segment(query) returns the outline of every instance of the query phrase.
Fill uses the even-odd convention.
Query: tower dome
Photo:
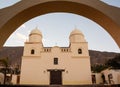
[[[42,33],[37,29],[39,28],[36,28],[32,30],[30,34],[30,35],[33,34],[38,34],[42,36]]]
[[[82,32],[80,30],[76,29],[74,29],[70,34],[70,38],[69,36],[70,42],[85,42],[84,36]]]
[[[75,29],[70,33],[70,36],[75,35],[83,35],[84,36],[82,32],[80,31],[81,30]]]
[[[38,30],[40,29],[37,28],[33,29],[30,33],[29,38],[29,42],[42,42],[42,33]]]

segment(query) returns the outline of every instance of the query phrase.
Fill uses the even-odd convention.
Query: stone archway
[[[37,16],[48,13],[57,12],[65,12],[72,13],[76,14],[81,15],[90,19],[94,21],[100,25],[111,35],[118,45],[120,48],[120,38],[119,40],[120,32],[120,8],[113,7],[106,4],[98,0],[23,0],[14,5],[0,10],[0,47],[2,47],[5,42],[10,35],[22,24],[31,19]]]

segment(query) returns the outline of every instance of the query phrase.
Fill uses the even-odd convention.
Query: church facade
[[[74,85],[87,84],[91,84],[91,76],[90,61],[90,57],[88,51],[88,44],[86,41],[82,32],[76,29],[71,32],[69,38],[70,42],[69,47],[60,47],[56,46],[52,47],[44,47],[42,41],[42,34],[37,28],[33,30],[32,30],[30,34],[29,35],[29,41],[26,41],[24,47],[24,51],[22,59],[21,69],[20,84],[30,84],[49,85]]]

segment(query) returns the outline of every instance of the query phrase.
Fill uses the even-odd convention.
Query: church
[[[29,40],[25,42],[24,46],[24,50],[22,58],[21,71],[20,80],[20,84],[27,84],[46,85],[74,85],[87,84],[91,84],[91,73],[90,62],[90,58],[88,50],[88,44],[85,39],[83,33],[77,29],[75,29],[70,33],[69,40],[69,46],[67,47],[61,47],[57,46],[51,47],[44,47],[42,41],[43,36],[42,35],[38,28],[36,28],[32,30],[29,35]]]

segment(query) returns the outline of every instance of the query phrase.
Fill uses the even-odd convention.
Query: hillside
[[[3,58],[8,57],[9,58],[10,64],[21,64],[21,58],[23,54],[23,47],[4,47],[0,49],[0,58]]]
[[[114,58],[116,55],[120,54],[120,53],[110,52],[104,52],[92,50],[89,50],[90,57],[91,61],[91,64],[94,65],[96,63],[103,64],[110,59]]]
[[[21,64],[21,58],[23,54],[23,47],[4,47],[0,49],[0,58],[3,58],[8,57],[10,62],[10,64]],[[100,63],[101,64],[105,63],[105,61],[107,61],[109,59],[113,58],[117,55],[120,54],[120,53],[108,52],[102,52],[93,50],[89,50],[90,57],[91,63],[92,65],[96,63]]]

